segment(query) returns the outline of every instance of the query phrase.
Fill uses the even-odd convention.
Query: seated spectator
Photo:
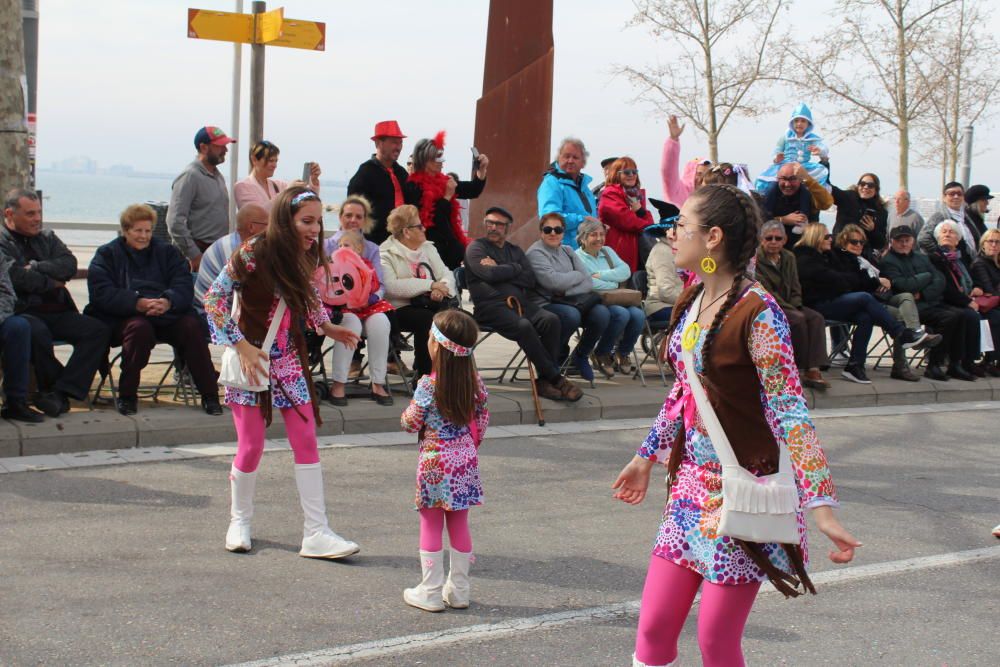
[[[937,224],[934,232],[936,247],[928,256],[935,267],[945,275],[944,302],[964,309],[965,317],[970,317],[967,311],[973,311],[980,318],[989,322],[995,349],[1000,349],[1000,309],[995,308],[982,313],[979,298],[985,295],[984,291],[975,285],[971,276],[957,249],[960,242],[961,231],[957,223],[944,221]],[[984,377],[986,373],[983,367],[975,365],[972,361],[980,355],[980,336],[976,334],[974,351],[963,360],[962,367],[966,372],[978,377]],[[979,330],[978,322],[975,327],[970,327]]]
[[[837,209],[836,221],[833,230],[834,235],[839,235],[847,225],[858,225],[864,232],[866,239],[862,254],[874,265],[887,246],[888,212],[880,195],[880,181],[875,174],[866,173],[861,175],[856,186],[845,191],[833,185],[832,193]]]
[[[261,205],[254,203],[248,203],[241,207],[236,217],[236,231],[217,240],[203,253],[194,287],[193,307],[202,319],[206,319],[203,301],[204,295],[221,272],[232,255],[247,239],[267,229],[269,212]]]
[[[611,317],[610,324],[596,350],[595,358],[601,372],[610,378],[615,371],[631,375],[635,370],[632,360],[634,347],[643,329],[645,322],[645,313],[639,305],[608,305]],[[599,220],[589,217],[583,221],[577,231],[578,255],[592,277],[594,289],[599,292],[616,289],[631,277],[630,269],[613,250],[605,246],[605,228]],[[613,346],[617,341],[617,352],[612,358]]]
[[[485,188],[489,158],[481,153],[479,157],[479,165],[472,181],[457,181],[443,173],[444,155],[444,133],[442,130],[432,139],[421,139],[413,149],[413,172],[406,181],[404,188],[406,201],[417,206],[429,241],[434,244],[446,266],[453,270],[462,264],[469,241],[463,227],[460,200],[478,198]]]
[[[913,230],[906,226],[898,226],[890,232],[890,250],[883,259],[880,266],[885,275],[891,282],[894,291],[911,293],[914,297],[922,323],[934,328],[943,338],[942,343],[928,351],[928,365],[923,376],[933,380],[946,381],[951,377],[967,380],[975,380],[974,376],[964,370],[963,365],[971,365],[979,345],[979,318],[975,312],[963,306],[950,305],[945,299],[945,275],[936,268],[924,253],[914,252],[915,236]],[[947,374],[942,368],[946,356],[950,358]]]
[[[985,296],[1000,297],[1000,230],[994,228],[986,231],[981,237],[979,254],[972,266],[972,275],[974,286],[982,290]],[[1000,377],[1000,347],[995,346],[995,350],[985,354],[984,370],[989,374],[995,377]],[[994,311],[1000,306],[993,306]]]
[[[966,214],[968,222],[970,223],[977,239],[977,248],[982,235],[987,229],[986,222],[986,215],[989,211],[989,201],[995,198],[991,195],[990,190],[987,186],[979,184],[971,186],[965,193],[964,197],[966,204]]]
[[[888,226],[890,230],[897,226],[909,226],[914,233],[919,233],[922,229],[925,223],[924,219],[920,213],[911,207],[912,202],[910,192],[904,189],[900,189],[896,194],[894,200],[894,208],[889,214]]]
[[[137,393],[141,372],[148,363],[151,352],[157,342],[169,343],[178,352],[202,397],[202,407],[209,415],[222,415],[216,374],[201,323],[192,307],[193,287],[187,262],[175,247],[152,237],[157,214],[148,205],[138,204],[126,207],[120,218],[122,233],[120,237],[98,248],[90,264],[87,277],[89,300],[85,313],[103,321],[111,330],[110,346],[122,346],[121,367],[116,408],[121,415],[135,415],[138,405]]]
[[[682,206],[690,194],[702,186],[702,180],[705,173],[712,165],[710,160],[702,158],[694,158],[686,163],[683,174],[679,174],[680,137],[686,126],[679,123],[676,116],[670,116],[668,120],[668,127],[669,135],[664,144],[661,161],[661,174],[666,200],[670,203],[678,207]]]
[[[68,411],[70,407],[68,399],[86,400],[98,367],[106,352],[110,331],[103,322],[79,313],[65,284],[77,274],[77,260],[61,240],[50,230],[43,229],[41,204],[35,192],[22,189],[14,189],[7,193],[4,204],[4,228],[0,230],[0,256],[12,260],[8,272],[17,297],[16,312],[29,322],[31,329],[31,355],[39,392],[33,404],[48,416],[55,417]],[[53,340],[65,341],[73,345],[73,351],[65,367],[54,355]]]
[[[630,157],[621,157],[610,166],[610,176],[603,190],[598,208],[600,220],[608,227],[607,236],[607,245],[617,253],[633,272],[639,267],[639,239],[645,227],[655,222],[654,217],[648,209],[645,190],[642,188],[636,164]]]
[[[832,205],[833,199],[823,186],[816,182],[800,163],[792,162],[781,165],[777,173],[777,180],[763,194],[764,219],[776,219],[784,225],[787,238],[794,244],[800,237],[806,224],[819,221],[819,211],[828,209]]]
[[[980,236],[977,232],[976,223],[968,218],[964,197],[965,193],[963,185],[957,182],[948,182],[943,189],[942,201],[938,203],[937,210],[929,216],[923,228],[917,236],[917,245],[920,250],[929,255],[935,252],[937,248],[937,242],[935,238],[935,229],[939,223],[946,220],[954,222],[958,226],[959,232],[959,238],[957,249],[963,262],[967,269],[971,266]]]
[[[21,316],[14,314],[17,301],[17,297],[9,276],[9,270],[13,260],[6,257],[0,257],[0,352],[2,361],[4,404],[0,411],[0,418],[31,423],[39,423],[45,420],[42,413],[33,410],[27,402],[31,345],[31,331],[29,323]]]
[[[785,314],[789,324],[794,354],[803,386],[823,390],[829,388],[829,382],[823,378],[820,368],[827,364],[827,354],[825,320],[821,314],[802,305],[802,292],[795,255],[784,247],[787,240],[783,225],[774,219],[763,224],[761,231],[761,242],[756,255],[756,279],[775,299]]]
[[[543,177],[537,192],[539,218],[549,213],[555,212],[561,214],[566,224],[565,240],[570,247],[576,248],[576,231],[585,217],[597,215],[597,203],[589,187],[592,178],[588,175],[582,173],[589,155],[582,141],[576,138],[568,137],[561,142],[555,159]]]
[[[560,332],[558,316],[536,305],[529,294],[536,286],[535,275],[525,253],[517,246],[505,241],[514,219],[508,211],[496,205],[486,210],[484,222],[487,237],[474,240],[467,249],[465,260],[468,287],[474,306],[474,316],[479,324],[492,329],[507,339],[516,341],[537,372],[536,386],[539,395],[554,400],[578,401],[583,395],[579,388],[560,373],[558,364]],[[507,301],[512,297],[519,303],[523,314],[519,314]]]
[[[234,193],[237,209],[241,209],[248,204],[254,203],[269,211],[273,200],[288,186],[290,182],[273,178],[277,166],[280,151],[276,145],[263,139],[250,147],[249,156],[251,170],[249,176],[237,182],[234,187]],[[321,167],[315,162],[310,162],[310,171],[307,186],[318,194],[320,190]]]
[[[591,276],[575,252],[563,243],[565,232],[565,225],[561,215],[557,213],[548,213],[539,222],[541,238],[528,249],[527,256],[536,277],[535,302],[546,310],[557,315],[560,320],[560,361],[569,354],[568,343],[574,332],[583,324],[583,331],[577,346],[572,355],[572,362],[586,381],[593,381],[594,375],[590,360],[590,356],[609,331],[610,313],[594,292]],[[606,343],[606,349],[612,349],[615,341],[612,339]]]
[[[645,299],[645,313],[650,325],[659,328],[665,328],[669,323],[673,307],[684,288],[683,282],[674,262],[674,251],[673,246],[674,234],[673,225],[677,218],[676,214],[662,218],[658,226],[662,227],[662,235],[658,232],[653,234],[656,241],[647,258],[645,265],[647,276],[647,293]]]
[[[849,274],[852,270],[856,272],[855,285],[857,289],[869,292],[885,305],[887,311],[895,318],[920,336],[917,343],[917,347],[933,347],[939,344],[943,338],[939,335],[926,333],[921,326],[919,315],[913,295],[908,292],[897,291],[893,293],[891,280],[881,275],[880,269],[861,254],[866,243],[864,230],[858,225],[847,224],[837,236],[834,254],[840,269]],[[909,367],[903,347],[897,339],[892,348],[893,364],[890,375],[894,379],[916,382],[920,379]]]
[[[457,295],[453,274],[443,262],[434,244],[428,241],[417,208],[411,205],[404,205],[392,210],[388,217],[388,230],[391,236],[380,247],[385,285],[385,297],[394,307],[400,330],[413,333],[415,385],[419,377],[431,373],[431,362],[427,344],[434,315]]]
[[[806,226],[801,238],[794,247],[804,304],[822,314],[826,320],[836,320],[855,324],[848,364],[842,370],[843,379],[862,384],[871,384],[864,370],[868,346],[875,325],[882,327],[906,349],[913,348],[922,337],[916,332],[909,329],[892,317],[881,303],[859,283],[859,277],[856,270],[844,270],[832,250],[833,237],[822,224],[814,223]]]

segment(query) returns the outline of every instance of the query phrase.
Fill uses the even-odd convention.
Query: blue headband
[[[301,202],[312,199],[319,199],[317,194],[309,190],[307,190],[293,197],[291,201],[291,206],[298,206]]]

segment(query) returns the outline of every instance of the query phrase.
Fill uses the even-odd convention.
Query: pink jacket
[[[680,142],[668,137],[664,144],[661,165],[661,173],[666,200],[680,208],[693,191],[696,171],[698,166],[704,162],[705,158],[695,158],[689,161],[685,166],[683,175],[679,178],[678,173]]]

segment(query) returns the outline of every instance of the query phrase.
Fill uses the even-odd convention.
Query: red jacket
[[[632,211],[626,194],[622,185],[615,184],[606,186],[601,192],[598,210],[599,218],[608,228],[606,242],[629,266],[634,273],[638,267],[639,251],[639,237],[645,227],[655,222],[651,213],[646,209],[647,203],[644,189],[639,190],[641,208],[638,213]]]

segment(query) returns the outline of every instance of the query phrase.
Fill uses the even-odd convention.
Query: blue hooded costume
[[[778,141],[773,155],[784,154],[782,163],[773,164],[757,177],[755,188],[760,194],[765,194],[769,186],[776,182],[778,172],[782,165],[791,162],[800,162],[811,177],[829,190],[828,169],[817,161],[828,156],[828,148],[820,136],[815,133],[811,111],[805,103],[799,103],[792,112],[788,131]],[[808,127],[801,138],[796,133],[793,126],[794,120],[802,118],[808,121]],[[809,151],[812,146],[819,147],[819,155],[814,155]]]

